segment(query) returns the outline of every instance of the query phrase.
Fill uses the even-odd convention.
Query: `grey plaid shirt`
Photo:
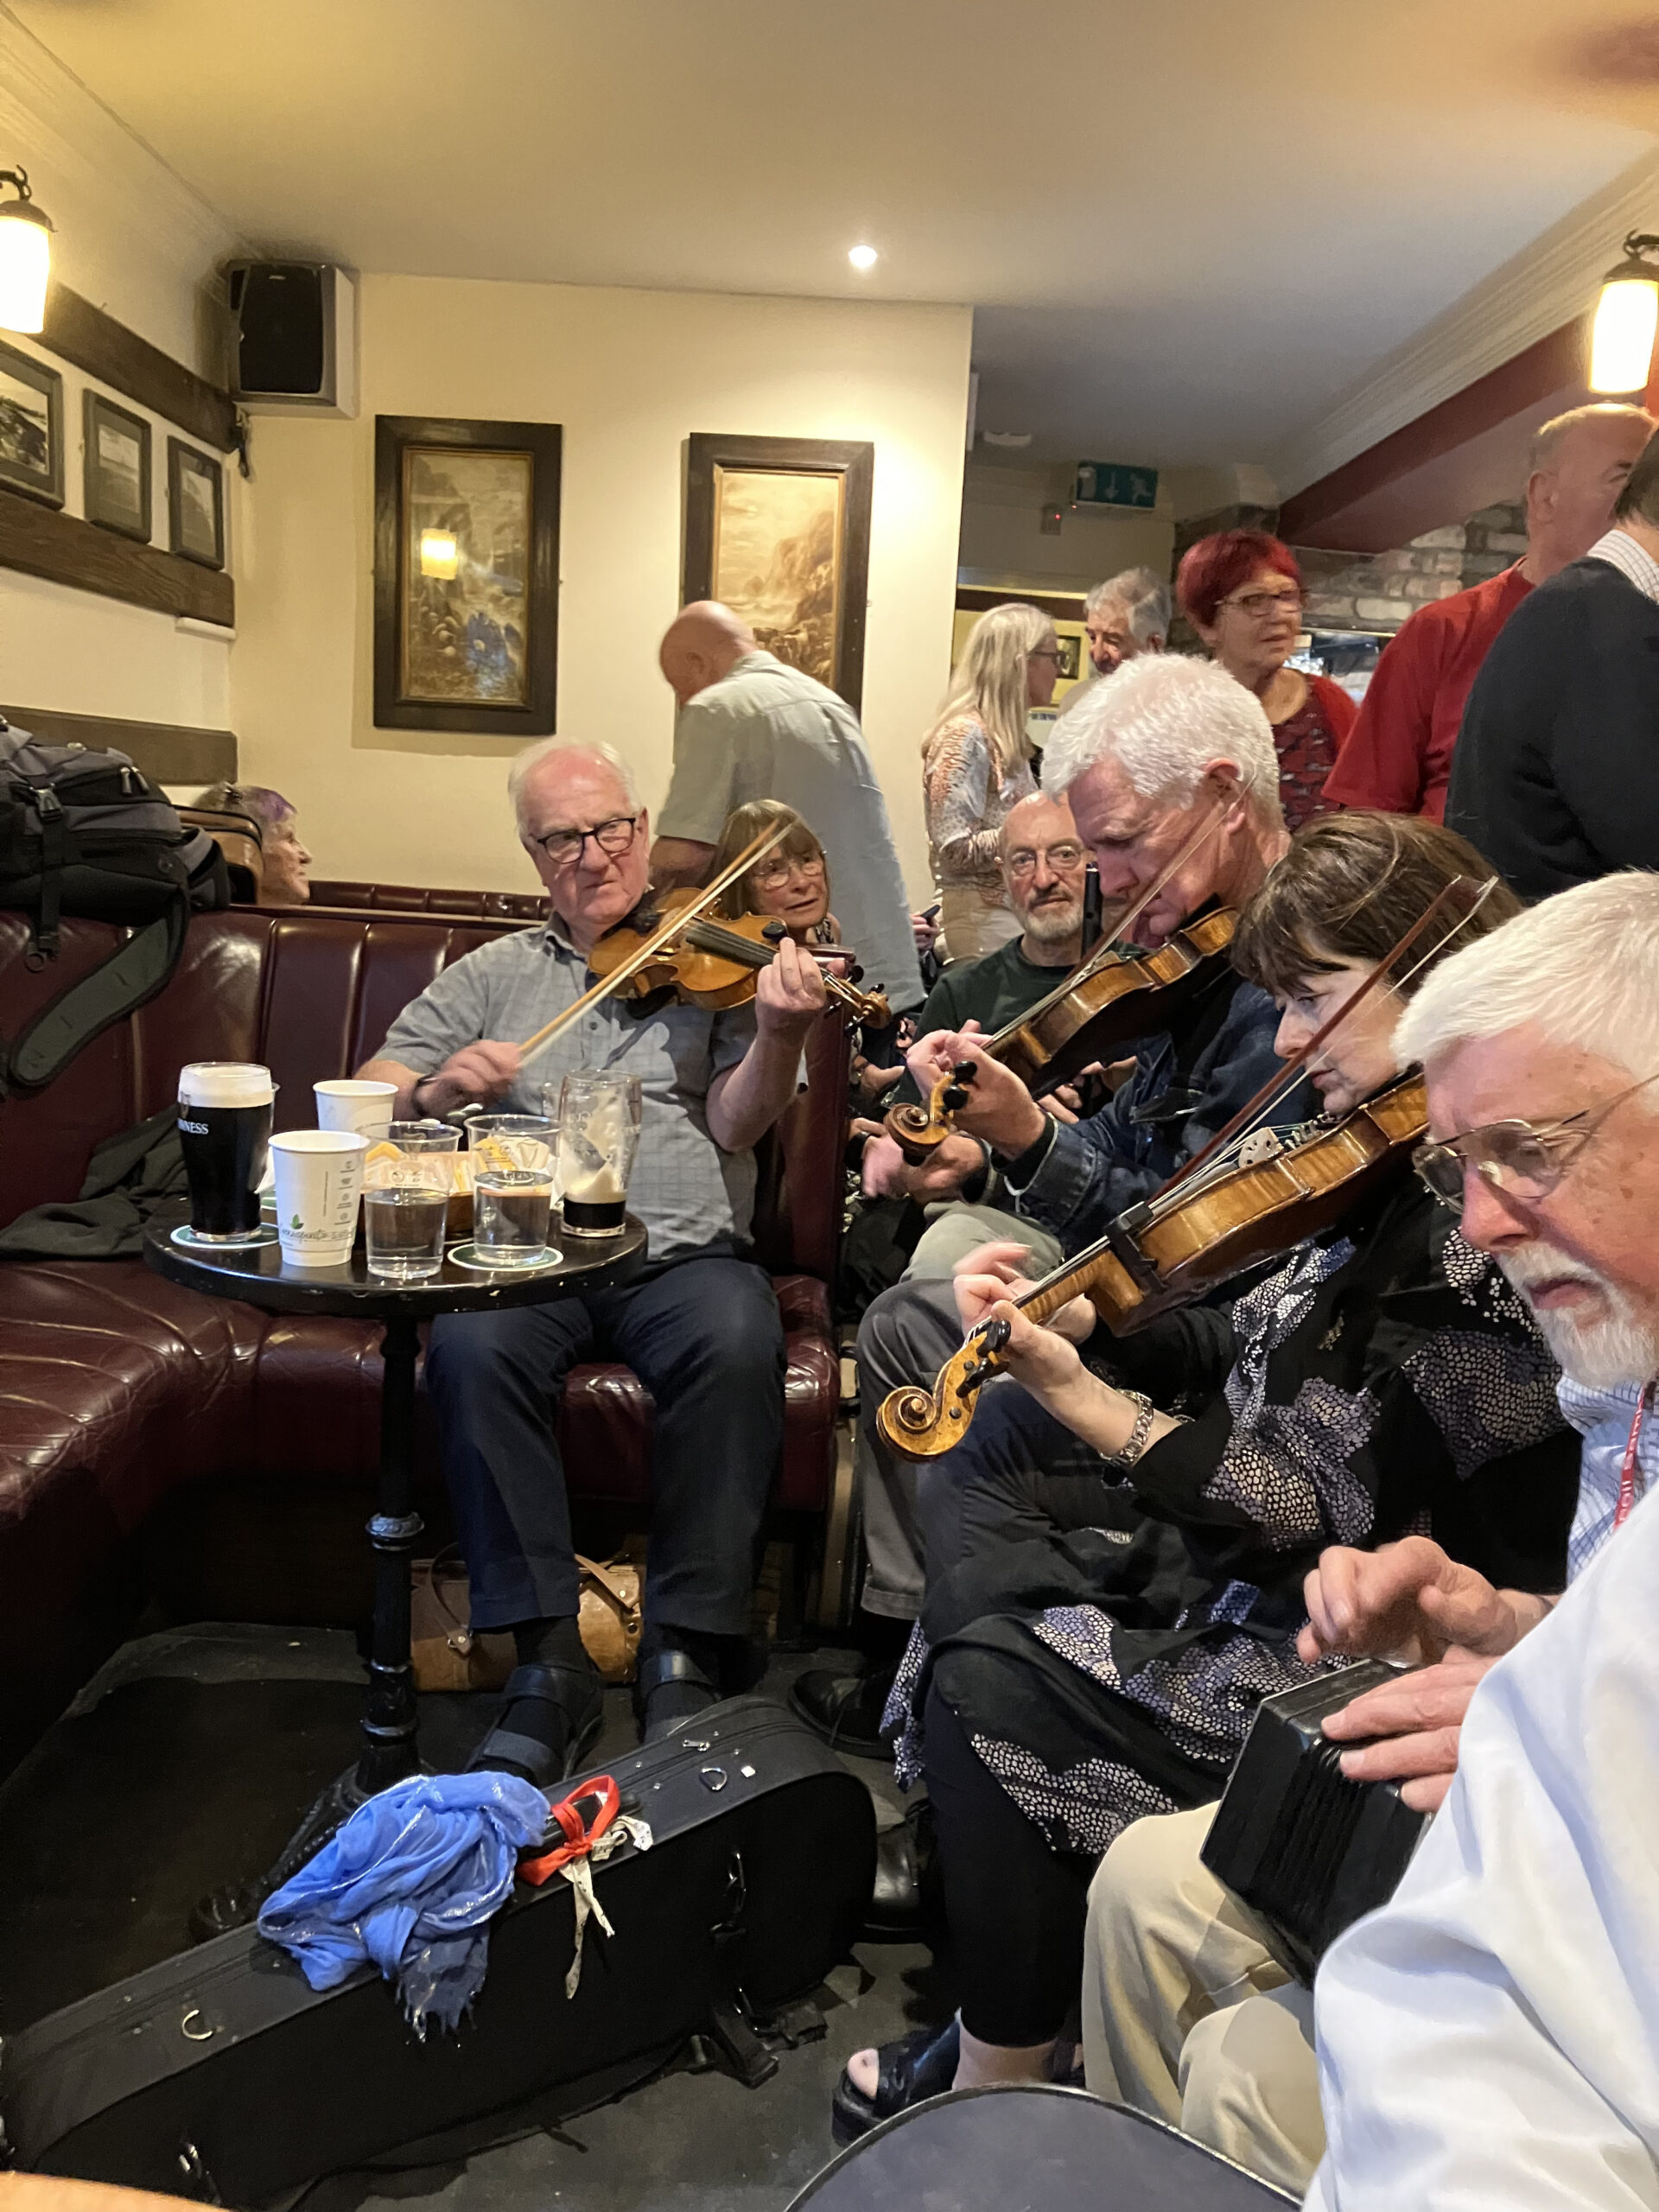
[[[715,1077],[741,1061],[756,1033],[753,1006],[715,1013],[673,1003],[639,1020],[616,997],[601,1001],[542,1052],[499,1103],[501,1110],[556,1115],[562,1077],[577,1070],[613,1070],[639,1077],[643,1090],[642,1135],[628,1192],[629,1210],[645,1224],[652,1259],[670,1258],[711,1245],[745,1243],[749,1235],[756,1179],[753,1154],[723,1152],[708,1131],[706,1096]],[[447,968],[394,1021],[380,1052],[425,1077],[466,1045],[485,1039],[522,1042],[577,999],[591,981],[585,960],[550,924],[486,943]]]

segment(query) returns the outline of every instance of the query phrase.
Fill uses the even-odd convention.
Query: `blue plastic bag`
[[[487,1965],[487,1922],[511,1895],[518,1853],[543,1840],[549,1801],[530,1783],[507,1773],[483,1772],[413,1777],[370,1799],[353,1815],[314,1858],[268,1899],[257,1920],[260,1934],[293,1954],[314,1991],[334,1987],[367,1961],[397,1983],[407,2013],[423,2038],[431,2020],[453,2031],[480,1988]]]

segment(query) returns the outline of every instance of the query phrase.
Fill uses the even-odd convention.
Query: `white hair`
[[[1489,1039],[1524,1025],[1535,1024],[1554,1046],[1594,1054],[1640,1077],[1659,1071],[1659,874],[1628,870],[1553,895],[1446,959],[1426,979],[1401,1020],[1395,1038],[1401,1065],[1424,1064],[1464,1043]]]
[[[1084,598],[1085,619],[1092,619],[1108,606],[1122,607],[1136,646],[1144,649],[1152,637],[1168,638],[1173,612],[1172,587],[1146,566],[1136,566],[1121,572],[1094,588]]]
[[[1116,761],[1137,794],[1186,803],[1193,798],[1209,764],[1222,759],[1236,763],[1251,809],[1267,827],[1282,827],[1278,761],[1271,725],[1257,697],[1211,661],[1167,654],[1140,656],[1075,696],[1052,726],[1043,751],[1043,787],[1050,795],[1063,795],[1081,774],[1107,760]]]
[[[531,745],[516,758],[508,773],[507,787],[521,838],[526,834],[526,817],[524,794],[529,779],[543,763],[551,758],[565,754],[598,761],[617,776],[631,810],[640,811],[641,799],[631,766],[615,748],[603,741],[570,736],[550,736]]]

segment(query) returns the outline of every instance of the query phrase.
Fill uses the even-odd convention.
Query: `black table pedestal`
[[[418,1341],[416,1325],[410,1317],[389,1318],[382,1345],[384,1377],[377,1505],[366,1530],[377,1560],[369,1687],[361,1728],[364,1742],[353,1774],[360,1800],[418,1770],[417,1721],[411,1650],[410,1562],[424,1524],[412,1504],[415,1384]]]

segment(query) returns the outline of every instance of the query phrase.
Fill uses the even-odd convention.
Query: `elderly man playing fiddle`
[[[1079,836],[1096,860],[1104,899],[1122,908],[1147,900],[1133,930],[1134,942],[1155,947],[1205,910],[1246,903],[1287,849],[1271,728],[1258,702],[1219,669],[1192,659],[1147,654],[1090,690],[1056,725],[1045,754],[1045,793],[1068,799]],[[923,1036],[908,1056],[919,1090],[964,1058],[976,1064],[970,1098],[927,1177],[926,1195],[944,1198],[948,1169],[958,1185],[995,1171],[995,1198],[1072,1254],[1101,1235],[1109,1220],[1152,1192],[1211,1137],[1274,1071],[1278,1012],[1267,992],[1244,982],[1224,959],[1160,1028],[1138,1040],[1133,1073],[1099,1113],[1071,1126],[1048,1115],[1014,1074],[987,1055],[976,1025]],[[861,1602],[867,1612],[907,1624],[918,1616],[925,1586],[914,1467],[890,1452],[876,1421],[884,1397],[906,1382],[929,1384],[963,1337],[950,1283],[906,1281],[873,1301],[860,1328],[861,1499],[868,1569]],[[884,1670],[844,1679],[837,1704],[820,1697],[815,1719],[861,1750],[874,1744],[888,1676]],[[1300,1084],[1274,1109],[1274,1122],[1294,1123],[1314,1111],[1312,1092]]]
[[[543,1088],[575,1069],[608,1070],[641,1079],[645,1112],[629,1202],[651,1237],[646,1268],[624,1287],[496,1313],[446,1315],[434,1324],[426,1370],[471,1587],[473,1626],[514,1632],[518,1657],[501,1718],[474,1754],[474,1764],[516,1770],[539,1785],[572,1771],[599,1729],[602,1687],[577,1635],[578,1577],[553,1415],[563,1376],[579,1360],[622,1360],[638,1374],[654,1399],[652,1535],[636,1702],[649,1741],[732,1688],[747,1624],[755,1539],[782,1446],[782,1325],[768,1278],[748,1255],[756,1170],[751,1148],[794,1097],[801,1045],[827,1000],[813,961],[786,938],[758,979],[754,1006],[713,1013],[671,1003],[640,1020],[613,998],[601,1000],[524,1068],[518,1044],[575,1001],[591,980],[587,958],[600,938],[636,909],[647,890],[648,822],[626,763],[607,746],[553,738],[521,754],[508,781],[521,839],[550,896],[547,925],[484,944],[448,968],[397,1020],[364,1076],[397,1084],[398,1116],[440,1114],[470,1102],[539,1112]]]

